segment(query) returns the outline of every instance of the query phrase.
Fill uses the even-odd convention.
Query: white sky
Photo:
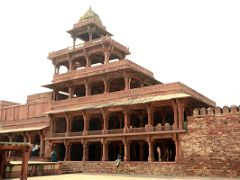
[[[51,82],[54,70],[51,62],[47,58],[48,52],[64,48],[72,45],[72,40],[67,32],[90,7],[100,16],[103,23],[112,34],[114,39],[129,47],[132,54],[126,58],[131,60],[152,71],[156,79],[164,83],[175,82],[179,81],[183,83],[215,101],[219,106],[235,104],[239,106],[240,100],[239,62],[240,56],[240,1],[228,0],[197,0],[179,1],[167,0],[163,1],[159,0],[94,0],[90,1],[80,0],[38,0],[9,0],[0,2],[0,81],[1,85],[0,92],[0,99],[25,103],[27,95],[48,91],[40,86]]]

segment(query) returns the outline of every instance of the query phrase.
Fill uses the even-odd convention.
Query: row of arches
[[[56,149],[58,161],[62,161],[66,160],[71,161],[83,161],[83,159],[90,161],[99,161],[103,160],[103,144],[100,142],[90,142],[85,146],[79,142],[74,142],[69,145],[69,149],[62,143],[56,143],[54,148]],[[176,153],[176,149],[175,142],[171,139],[158,139],[153,142],[153,161],[164,161],[166,162],[171,161],[175,161]],[[129,157],[128,161],[149,161],[149,146],[147,142],[143,140],[135,140],[128,143],[129,148]],[[107,143],[107,155],[106,160],[111,161],[116,160],[118,154],[121,154],[123,161],[126,152],[124,152],[124,144],[120,141],[111,141]],[[159,154],[158,149],[161,149]],[[65,151],[69,150],[69,152]]]
[[[108,80],[100,80],[92,82],[87,83],[89,84],[84,83],[70,87],[59,88],[54,91],[55,95],[54,96],[54,100],[63,100],[71,98],[84,97],[84,96],[101,94],[106,93],[120,91],[127,89],[131,89],[138,88],[145,86],[148,84],[144,84],[142,80],[134,77],[128,78],[118,77],[120,78],[112,78]]]
[[[57,64],[55,67],[55,74],[61,74],[66,73],[73,70],[78,70],[83,69],[87,67],[92,67],[104,64],[110,62],[114,62],[124,58],[124,56],[117,55],[116,53],[105,52],[100,52],[87,56],[81,56],[69,61],[65,61]]]
[[[33,133],[28,136],[20,134],[8,135],[4,135],[0,136],[0,142],[24,142],[24,143],[28,142],[35,145],[36,144],[41,145],[41,148],[43,148],[42,144],[40,144],[44,142],[42,141],[41,143],[41,138],[39,134],[37,133]],[[17,157],[22,155],[22,153],[17,151],[13,151],[15,152],[11,152],[11,156]],[[38,152],[37,156],[43,155]],[[42,151],[43,153],[43,150]]]
[[[104,117],[102,113],[92,114],[88,115],[88,120],[84,121],[84,117],[82,114],[73,116],[67,120],[66,117],[58,117],[54,120],[55,124],[55,133],[59,133],[74,132],[79,132],[84,131],[85,126],[89,132],[90,131],[107,129],[105,130],[119,129],[123,129],[125,125],[126,126],[127,126],[126,122],[124,120],[124,112],[122,111],[116,111],[118,112],[113,112],[109,113],[109,115],[105,117],[106,119],[106,125],[104,122]],[[165,107],[156,108],[155,112],[153,114],[153,126],[165,126],[166,124],[171,125],[173,125],[174,121],[174,113],[171,106],[163,106]],[[129,124],[129,128],[139,128],[144,127],[149,123],[148,120],[148,114],[146,109],[139,109],[137,110],[132,110],[128,115]],[[84,122],[89,123],[84,126]],[[67,124],[70,124],[68,125],[69,129],[67,129]]]

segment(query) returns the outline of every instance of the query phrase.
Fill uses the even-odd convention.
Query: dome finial
[[[80,19],[80,21],[86,19],[94,18],[100,22],[101,24],[101,20],[99,16],[97,15],[99,14],[97,14],[92,10],[91,5],[89,9],[86,13],[85,11],[85,13]]]

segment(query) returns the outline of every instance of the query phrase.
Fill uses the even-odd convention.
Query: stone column
[[[32,144],[32,138],[31,134],[27,132],[26,134],[28,141],[28,142]]]
[[[88,32],[89,36],[89,41],[92,41],[92,35],[93,35],[91,31]]]
[[[109,113],[108,114],[107,110],[102,110],[103,122],[103,128],[102,132],[103,134],[107,134],[108,127]]]
[[[154,155],[153,157],[154,153],[154,149],[153,142],[152,143],[151,138],[148,138],[147,140],[149,149],[149,153],[148,160],[150,162],[154,161]]]
[[[83,146],[83,154],[82,161],[88,161],[88,145],[86,141],[84,141],[82,142]]]
[[[87,96],[91,95],[91,83],[90,83],[86,81],[84,82],[85,88],[85,92],[86,90],[85,96]]]
[[[185,104],[178,99],[176,100],[177,104],[178,114],[179,121],[179,125],[178,126],[181,131],[183,128],[184,114]]]
[[[107,79],[104,79],[104,93],[108,93],[109,91],[109,83]]]
[[[70,159],[70,152],[71,154],[70,149],[70,143],[65,141],[64,143],[65,147],[65,154],[64,161],[69,161]]]
[[[44,148],[45,144],[44,139],[44,134],[43,133],[39,133],[40,141],[40,149],[39,156],[42,157],[44,156]]]
[[[101,141],[103,148],[102,161],[108,161],[108,144],[106,140],[102,139]]]
[[[21,171],[20,180],[27,180],[28,168],[28,164],[30,153],[30,148],[28,147],[27,151],[25,148],[22,152],[22,162]]]
[[[131,89],[130,88],[130,86],[129,77],[127,76],[124,77],[125,86],[125,90]]]
[[[172,106],[174,115],[174,119],[173,128],[175,131],[178,127],[178,114],[177,105],[175,101],[176,100],[172,100]]]
[[[104,64],[108,64],[109,62],[110,55],[110,51],[104,51]]]
[[[73,87],[69,87],[68,89],[69,93],[69,97],[67,98],[72,99],[73,97],[74,90]]]
[[[83,135],[87,135],[88,133],[87,134],[88,130],[88,116],[86,112],[84,111],[83,113],[84,125]]]
[[[124,109],[123,111],[124,115],[124,132],[127,133],[130,127],[130,121],[129,114],[129,110],[128,109]]]
[[[75,49],[76,38],[74,36],[73,41],[73,49]]]
[[[177,137],[175,140],[174,138],[175,146],[176,153],[175,158],[175,160],[177,163],[180,159],[180,157],[179,153],[180,155],[179,148],[179,141]]]
[[[151,127],[153,126],[153,116],[154,110],[152,106],[150,105],[152,104],[147,104],[147,108],[148,120],[148,126]]]
[[[84,56],[86,60],[86,67],[91,67],[91,60],[89,56],[88,55],[84,55]]]
[[[71,59],[69,61],[69,72],[72,71],[73,71],[73,63]]]
[[[71,116],[65,113],[64,116],[65,114],[66,124],[66,129],[65,136],[69,136],[70,128],[70,124]]]
[[[128,140],[124,139],[123,138],[124,150],[124,161],[129,161],[130,159],[130,145]]]

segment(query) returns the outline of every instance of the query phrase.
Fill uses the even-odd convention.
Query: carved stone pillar
[[[75,49],[76,37],[74,37],[73,40],[73,49]]]
[[[69,97],[67,98],[72,99],[73,97],[74,90],[73,87],[69,87],[68,89],[69,93]]]
[[[110,55],[110,51],[104,51],[104,64],[108,64],[109,62]]]
[[[40,147],[39,156],[42,157],[44,156],[45,143],[44,140],[44,134],[43,133],[39,133],[40,141]]]
[[[84,82],[85,87],[85,91],[86,91],[85,95],[87,96],[91,95],[91,83],[87,81]]]
[[[126,74],[124,78],[125,86],[125,90],[126,90],[130,89],[130,85],[129,78]]]
[[[88,33],[89,37],[89,41],[92,41],[92,37],[93,35],[92,31],[89,31]]]
[[[178,127],[178,114],[177,105],[175,101],[176,100],[172,100],[172,105],[174,116],[174,118],[173,129],[177,129]]]
[[[84,56],[86,60],[86,67],[91,67],[91,60],[89,56],[88,55],[84,55]]]
[[[70,145],[72,145],[68,142],[66,141],[64,142],[65,148],[65,154],[64,161],[69,161],[70,159],[70,152],[71,154],[70,149]]]
[[[123,111],[124,115],[124,131],[125,133],[128,132],[128,131],[130,127],[130,114],[128,109],[124,109]]]
[[[101,141],[103,148],[102,161],[108,161],[108,142],[106,140],[102,139]]]
[[[105,134],[107,133],[108,126],[109,114],[107,111],[108,110],[102,110],[103,122],[103,128],[102,133]]]
[[[82,161],[88,161],[88,145],[86,141],[84,141],[82,142],[83,148],[83,154]]]
[[[63,115],[65,115],[66,123],[66,129],[65,136],[69,136],[70,128],[70,124],[71,116],[66,113]]]
[[[104,79],[103,83],[104,81],[104,93],[108,93],[109,91],[109,84],[108,79]]]
[[[124,139],[123,138],[124,152],[124,161],[129,161],[130,159],[130,145],[128,140]]]
[[[182,103],[179,99],[176,100],[177,104],[178,113],[179,125],[178,124],[179,129],[181,129],[182,131],[183,128],[184,114],[185,105],[183,101]]]
[[[88,123],[89,119],[88,121],[88,116],[86,112],[83,112],[84,126],[83,135],[87,135],[88,133],[87,134],[88,130]]]
[[[154,161],[154,155],[153,157],[154,153],[154,148],[153,143],[151,139],[152,138],[148,138],[147,140],[149,149],[149,153],[148,160],[150,162]]]
[[[30,148],[28,148],[28,149],[22,152],[22,162],[21,171],[20,180],[27,180],[28,168],[28,164],[30,153]]]
[[[153,116],[154,110],[152,106],[150,105],[152,104],[147,104],[147,108],[148,120],[148,126],[152,127],[153,125]]]

